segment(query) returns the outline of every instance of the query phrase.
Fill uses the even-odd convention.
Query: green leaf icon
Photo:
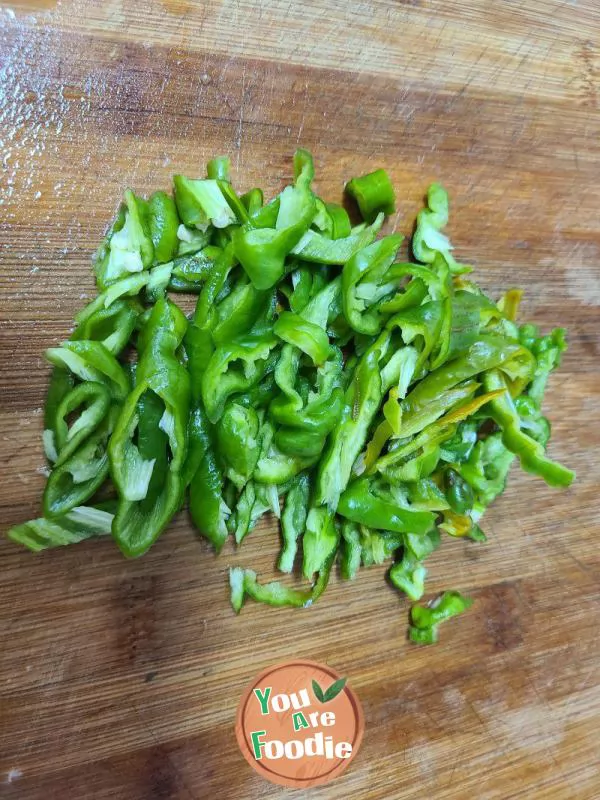
[[[312,682],[312,686],[315,696],[321,703],[325,703],[324,693],[317,681],[313,679]]]
[[[335,681],[326,691],[324,695],[324,702],[328,702],[334,699],[343,689],[346,683],[347,678],[341,678]]]
[[[319,702],[324,704],[334,699],[343,689],[347,680],[346,678],[341,678],[337,680],[324,692],[316,680],[312,679],[312,686],[315,696]]]

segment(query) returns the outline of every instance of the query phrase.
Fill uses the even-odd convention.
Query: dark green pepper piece
[[[255,410],[251,407],[246,407],[235,402],[229,402],[226,406],[223,415],[216,426],[216,438],[218,453],[230,468],[228,474],[231,480],[241,489],[249,479],[255,468],[259,455],[260,445],[258,437],[259,427],[259,420]]]
[[[410,532],[419,533],[425,533],[430,529],[436,516],[428,511],[413,511],[408,508],[403,508],[391,500],[386,500],[374,493],[371,483],[368,478],[359,478],[348,486],[341,496],[337,510],[338,514],[350,520],[372,528],[400,533]]]
[[[356,201],[362,216],[367,222],[372,222],[379,212],[389,215],[395,213],[395,193],[388,174],[384,169],[379,169],[373,172],[360,177],[354,178],[346,184],[346,190]]]
[[[111,473],[119,494],[119,502],[113,526],[113,535],[120,549],[126,556],[133,557],[143,554],[154,542],[179,508],[185,487],[182,474],[187,452],[187,430],[190,401],[190,379],[187,371],[181,362],[179,352],[188,322],[179,307],[162,297],[157,302],[138,338],[139,359],[136,374],[136,386],[126,399],[110,441],[109,450]],[[168,462],[151,499],[148,494],[156,463],[155,458],[145,459],[138,444],[134,443],[133,436],[139,424],[139,403],[146,392],[153,392],[161,402],[163,411],[159,425],[169,440],[145,440],[151,452],[161,445],[168,454]]]
[[[150,233],[154,248],[154,260],[160,264],[171,261],[177,253],[179,242],[177,235],[177,231],[180,223],[175,202],[171,196],[159,190],[149,198],[149,221]]]
[[[452,510],[458,514],[465,514],[471,510],[475,499],[473,490],[469,484],[454,470],[450,468],[444,472],[445,495]]]
[[[213,446],[211,426],[200,404],[192,412],[188,431],[189,439],[189,452],[185,470],[186,481],[189,485],[189,503],[190,513],[197,528],[213,545],[217,553],[221,550],[228,534],[226,521],[231,511],[223,500],[224,478]]]

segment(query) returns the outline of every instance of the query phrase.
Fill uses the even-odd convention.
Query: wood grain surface
[[[596,0],[347,1],[154,0],[39,0],[0,8],[1,137],[2,141],[0,316],[1,529],[38,514],[44,479],[40,416],[48,375],[42,351],[67,337],[75,311],[95,293],[89,259],[126,186],[143,193],[168,186],[172,172],[199,174],[210,155],[230,153],[237,185],[278,190],[290,174],[293,149],[299,144],[314,150],[320,194],[337,201],[348,177],[381,166],[388,168],[399,193],[396,228],[409,235],[426,188],[434,177],[447,185],[452,198],[451,233],[459,259],[476,264],[476,278],[493,294],[514,284],[525,287],[524,315],[545,326],[566,325],[571,347],[552,381],[545,409],[554,422],[551,453],[579,472],[575,486],[561,494],[514,469],[510,487],[487,516],[488,545],[448,540],[431,561],[429,589],[459,588],[477,600],[470,613],[447,624],[437,648],[414,648],[405,641],[407,606],[384,581],[384,567],[364,570],[352,585],[336,580],[316,607],[299,611],[248,605],[237,618],[228,606],[227,568],[240,563],[270,576],[279,543],[274,521],[261,526],[237,552],[228,547],[218,560],[182,515],[144,559],[127,563],[108,540],[33,556],[4,540],[0,544],[0,797],[12,800],[199,800],[278,799],[303,795],[264,783],[243,760],[234,736],[235,707],[247,684],[261,669],[294,657],[327,663],[348,677],[364,706],[366,730],[362,751],[338,782],[306,793],[315,798],[459,800],[592,800],[600,797],[599,497],[600,493],[600,335],[600,7]]]

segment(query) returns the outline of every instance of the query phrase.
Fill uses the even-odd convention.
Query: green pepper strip
[[[424,511],[413,511],[407,508],[403,508],[392,502],[384,500],[373,492],[371,482],[368,478],[360,478],[348,486],[340,498],[337,513],[350,520],[380,530],[386,530],[401,533],[407,532],[424,533],[430,529],[435,519],[434,514]]]
[[[330,217],[332,224],[331,235],[334,240],[342,239],[351,235],[351,224],[349,216],[345,209],[341,205],[330,203],[326,203],[326,209]]]
[[[85,382],[75,387],[64,396],[57,409],[53,429],[55,434],[54,441],[56,449],[56,466],[59,466],[72,456],[85,440],[97,429],[108,413],[111,401],[110,392],[105,385],[94,382]],[[84,407],[76,421],[69,427],[66,420],[68,416],[82,406]]]
[[[236,614],[240,611],[246,595],[257,602],[277,607],[308,607],[315,603],[324,592],[328,583],[335,554],[334,552],[320,570],[316,581],[310,590],[302,590],[286,587],[277,581],[262,585],[258,583],[256,574],[254,571],[237,567],[230,570],[231,604]]]
[[[428,606],[422,606],[416,605],[411,608],[411,627],[409,631],[409,636],[412,641],[419,643],[429,643],[437,641],[437,629],[440,623],[460,614],[469,609],[473,605],[473,600],[462,595],[456,591],[449,591],[444,593]]]
[[[329,558],[335,555],[339,543],[340,535],[335,523],[334,514],[324,507],[312,508],[308,511],[305,529],[302,541],[303,551],[303,574],[305,578],[310,580],[314,574],[320,571]]]
[[[285,311],[280,313],[273,329],[275,334],[284,341],[296,347],[310,357],[315,366],[321,366],[326,360],[330,351],[329,339],[325,330],[320,326],[305,319],[301,315]]]
[[[453,274],[460,274],[471,271],[471,267],[458,264],[453,257],[451,252],[453,248],[449,240],[441,231],[448,224],[449,206],[447,191],[439,184],[433,182],[428,189],[427,198],[428,208],[421,210],[417,218],[417,226],[413,240],[413,253],[418,260],[424,263],[431,263],[435,260],[438,253],[444,258]]]
[[[308,507],[310,487],[310,480],[308,474],[302,474],[295,478],[286,496],[281,522],[283,541],[283,546],[280,553],[278,564],[278,568],[281,572],[288,573],[292,572],[298,545],[298,540],[305,530]]]
[[[139,272],[150,267],[154,259],[154,247],[151,236],[149,221],[149,208],[147,203],[128,189],[124,195],[124,204],[118,215],[107,238],[97,254],[95,268],[98,285],[103,289],[115,281],[131,273]]]
[[[383,390],[379,364],[383,354],[387,349],[387,341],[377,341],[361,358],[356,366],[352,380],[345,394],[344,405],[339,423],[333,431],[326,451],[320,463],[317,476],[315,505],[327,505],[331,511],[335,511],[341,494],[345,489],[349,481],[353,464],[364,446],[369,428],[379,408],[383,394]]]
[[[98,307],[83,319],[70,337],[72,341],[85,340],[92,340],[101,342],[108,351],[117,357],[128,343],[137,323],[142,308],[137,300],[129,300],[119,299],[110,303],[108,307],[104,306]]]
[[[138,338],[139,360],[136,375],[136,385],[125,401],[109,445],[111,472],[119,493],[119,502],[113,526],[113,535],[121,551],[128,557],[138,556],[147,551],[179,508],[184,488],[182,472],[186,456],[187,444],[186,427],[188,423],[190,396],[190,381],[187,371],[179,359],[179,351],[187,326],[187,320],[178,307],[166,299],[159,299]],[[168,438],[168,445],[163,443],[170,456],[160,484],[145,503],[155,464],[155,459],[146,460],[132,438],[139,423],[139,402],[144,394],[150,391],[155,393],[165,406],[160,426]],[[158,447],[158,440],[153,440],[148,447]]]
[[[240,197],[241,202],[243,203],[247,210],[249,215],[253,217],[260,211],[264,203],[264,198],[262,190],[259,188],[254,188]]]
[[[574,481],[575,473],[562,465],[549,459],[545,455],[543,446],[521,430],[521,425],[519,417],[509,393],[506,382],[502,374],[497,370],[489,370],[484,376],[484,387],[489,391],[505,390],[500,396],[496,396],[490,403],[490,410],[493,418],[502,429],[502,440],[506,448],[518,456],[522,468],[526,471],[541,476],[550,486],[567,487]]]
[[[191,384],[192,406],[188,430],[188,455],[184,470],[184,485],[190,485],[190,512],[197,527],[213,544],[218,552],[227,538],[227,521],[231,514],[229,507],[223,499],[225,484],[223,473],[213,445],[213,432],[201,399],[202,379],[214,347],[211,330],[214,319],[212,301],[222,286],[233,263],[230,247],[219,259],[199,298],[193,323],[188,327],[185,342]]]
[[[359,528],[357,524],[344,519],[341,525],[341,546],[340,565],[341,575],[343,579],[354,579],[361,565],[361,558],[362,552]]]
[[[348,323],[355,331],[368,335],[374,335],[380,332],[383,320],[378,301],[395,289],[395,285],[386,285],[386,275],[396,255],[403,238],[401,235],[392,235],[379,240],[355,253],[344,266],[342,273],[342,294],[344,314]],[[383,295],[379,294],[383,286]]]
[[[56,417],[59,406],[65,396],[73,387],[73,376],[69,370],[56,366],[52,370],[44,410],[44,423],[43,442],[45,455],[49,462],[55,462],[58,456],[57,452],[56,433]]]
[[[230,480],[241,490],[253,473],[260,453],[260,444],[258,436],[259,428],[259,418],[254,408],[245,406],[232,401],[227,404],[223,415],[216,426],[216,439],[220,456],[229,467],[227,474]]]
[[[196,180],[187,178],[181,175],[175,175],[173,179],[176,206],[180,217],[184,225],[204,230],[211,224],[217,228],[224,228],[238,221],[235,214],[224,195],[218,181],[213,179]]]
[[[49,548],[74,544],[95,536],[111,534],[113,514],[99,508],[80,506],[74,508],[62,516],[54,519],[38,518],[19,525],[13,526],[7,533],[8,538],[34,552],[38,552]]]
[[[191,415],[189,426],[189,451],[185,469],[185,483],[189,483],[189,503],[190,513],[197,528],[213,545],[218,554],[227,538],[228,532],[226,523],[231,511],[223,499],[224,480],[212,440],[211,426],[203,410],[202,404],[197,404]]]
[[[160,264],[168,262],[176,255],[179,243],[177,232],[180,223],[175,202],[172,197],[159,190],[149,198],[149,219],[150,233],[154,248],[154,260]]]
[[[207,164],[207,175],[209,179],[226,181],[230,181],[230,172],[231,164],[230,159],[226,156],[217,156],[209,161]]]
[[[379,214],[369,227],[356,226],[348,236],[334,240],[312,230],[307,230],[290,252],[304,261],[321,264],[343,265],[360,250],[373,242],[384,221],[384,214]]]

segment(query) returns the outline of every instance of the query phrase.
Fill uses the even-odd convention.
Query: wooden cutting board
[[[240,563],[270,576],[279,543],[273,520],[256,530],[237,554],[229,547],[217,560],[182,515],[144,559],[127,563],[107,540],[34,556],[3,540],[0,546],[0,797],[33,800],[92,798],[117,800],[282,798],[303,796],[262,781],[244,762],[233,735],[236,705],[249,680],[266,667],[294,657],[324,662],[348,677],[363,704],[367,729],[361,752],[338,782],[310,792],[312,798],[488,800],[600,798],[599,490],[600,116],[600,8],[595,0],[348,2],[117,0],[39,0],[0,9],[3,143],[1,309],[1,504],[3,528],[38,514],[43,484],[41,413],[48,374],[42,351],[67,337],[74,314],[94,292],[89,258],[127,185],[142,193],[168,187],[172,173],[201,174],[210,155],[230,153],[237,186],[262,185],[274,193],[290,178],[292,153],[299,143],[315,152],[319,193],[338,201],[346,179],[382,165],[389,169],[399,195],[395,227],[408,235],[428,184],[434,178],[448,186],[452,201],[450,232],[460,259],[476,265],[476,277],[493,296],[513,284],[525,287],[524,315],[545,327],[568,326],[570,346],[561,371],[552,378],[546,409],[554,424],[551,453],[579,472],[574,488],[561,493],[514,469],[509,490],[486,517],[487,545],[448,540],[431,561],[429,591],[458,588],[476,599],[472,612],[446,625],[438,647],[416,648],[405,642],[407,606],[384,581],[385,567],[364,570],[352,585],[335,578],[317,607],[299,611],[248,605],[237,618],[228,605],[227,568]]]

